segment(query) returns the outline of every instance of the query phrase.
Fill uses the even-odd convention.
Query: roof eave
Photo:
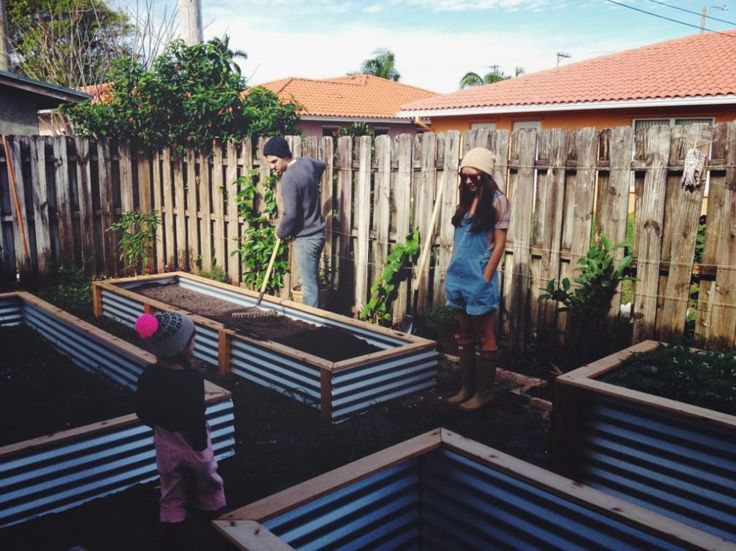
[[[365,122],[391,124],[413,124],[413,118],[397,117],[380,117],[355,115],[349,116],[331,116],[309,115],[300,115],[300,120],[312,122]]]
[[[454,116],[492,115],[517,113],[575,111],[598,109],[645,108],[658,107],[698,106],[732,104],[736,103],[736,95],[721,95],[717,96],[701,96],[674,98],[609,101],[602,101],[567,103],[516,105],[421,109],[407,109],[397,112],[398,117],[427,117],[432,118]]]

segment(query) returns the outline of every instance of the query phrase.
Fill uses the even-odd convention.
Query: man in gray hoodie
[[[319,263],[325,240],[324,228],[325,224],[321,211],[320,192],[320,179],[326,165],[323,161],[307,158],[294,158],[287,142],[283,137],[277,136],[269,139],[264,145],[263,154],[271,169],[280,179],[280,191],[283,201],[282,219],[277,230],[278,237],[282,239],[294,238],[296,260],[303,291],[303,301],[305,305],[319,307]]]

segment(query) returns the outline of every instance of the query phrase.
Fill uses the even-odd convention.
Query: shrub
[[[607,235],[602,235],[598,243],[593,243],[585,256],[578,261],[577,275],[574,279],[575,286],[565,277],[559,285],[553,280],[549,281],[545,291],[540,294],[538,301],[554,300],[561,305],[557,312],[567,312],[569,316],[565,332],[565,350],[569,359],[575,364],[592,360],[594,354],[603,355],[615,340],[609,329],[608,314],[612,299],[621,283],[635,279],[628,271],[633,261],[633,256],[627,252],[616,266],[613,251],[626,246],[620,243],[613,246]]]

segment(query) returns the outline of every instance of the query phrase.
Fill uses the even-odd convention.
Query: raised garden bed
[[[218,531],[240,549],[354,549],[397,548],[420,549],[565,549],[725,549],[728,544],[714,536],[601,493],[443,429],[437,429],[225,514],[213,523]]]
[[[616,379],[616,373],[631,355],[655,350],[661,345],[654,341],[645,341],[561,376],[556,379],[552,436],[552,465],[555,470],[601,490],[705,531],[731,542],[736,542],[736,416],[617,385],[606,381]]]
[[[141,424],[133,413],[59,431],[54,428],[38,433],[35,437],[0,447],[0,527],[14,524],[42,515],[72,508],[94,499],[158,477],[151,428]],[[79,368],[107,377],[132,393],[143,368],[156,360],[153,356],[27,293],[0,294],[0,327],[24,325],[32,329]],[[208,382],[206,386],[207,419],[212,430],[212,438],[216,456],[220,459],[231,456],[234,448],[234,426],[233,405],[229,391]],[[14,422],[21,423],[35,411],[13,411]],[[54,369],[54,364],[48,364],[47,369]]]
[[[286,300],[265,297],[261,307],[275,312],[279,315],[264,317],[245,327],[229,322],[231,311],[241,311],[256,304],[258,293],[182,272],[96,282],[93,288],[96,316],[106,315],[131,326],[143,311],[183,311],[191,315],[197,325],[198,345],[195,354],[200,359],[219,368],[221,374],[232,373],[257,384],[271,388],[318,409],[325,421],[340,422],[380,402],[412,394],[434,385],[438,361],[434,342]],[[152,297],[156,286],[170,286],[172,294],[189,301],[172,304]],[[270,333],[260,333],[267,325]],[[202,311],[193,311],[189,303]],[[341,351],[341,355],[335,356],[335,350]],[[349,340],[352,344],[343,351]]]

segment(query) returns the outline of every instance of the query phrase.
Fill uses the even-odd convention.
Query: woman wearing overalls
[[[497,317],[500,295],[497,268],[503,257],[510,216],[509,201],[499,189],[491,174],[494,163],[493,153],[485,148],[474,148],[467,152],[460,165],[460,201],[451,223],[455,226],[453,254],[446,276],[446,304],[457,312],[459,331],[457,336],[462,385],[459,392],[446,400],[449,405],[457,405],[464,410],[477,410],[487,405],[492,399],[491,389],[495,376],[499,352],[496,339]]]

